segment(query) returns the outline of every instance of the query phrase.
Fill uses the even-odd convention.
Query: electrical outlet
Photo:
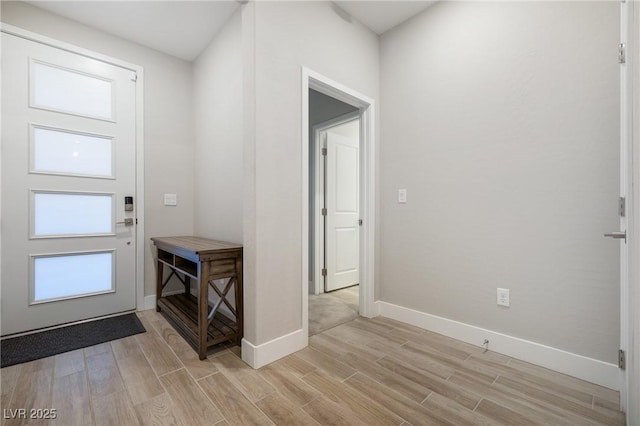
[[[509,307],[510,305],[510,300],[509,289],[499,288],[497,288],[497,305],[502,306]]]

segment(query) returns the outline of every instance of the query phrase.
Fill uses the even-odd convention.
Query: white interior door
[[[359,283],[359,140],[359,120],[345,124],[346,129],[333,128],[326,132],[326,165],[325,204],[326,208],[325,229],[325,266],[326,270],[325,291],[332,291]],[[351,131],[350,126],[355,128],[355,132]]]
[[[2,33],[2,310],[1,333],[6,335],[136,309],[135,171],[136,93],[135,76],[132,71],[46,45]]]

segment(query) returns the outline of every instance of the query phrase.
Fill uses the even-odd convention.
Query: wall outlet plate
[[[177,194],[164,194],[164,205],[167,206],[176,206],[177,204]]]
[[[499,288],[497,288],[497,304],[498,306],[502,306],[509,307],[510,305],[510,300],[509,289]]]

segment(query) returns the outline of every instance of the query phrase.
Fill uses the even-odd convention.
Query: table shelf
[[[198,299],[192,295],[178,294],[161,298],[158,304],[161,308],[161,312],[170,317],[170,324],[178,327],[177,331],[187,340],[194,344],[198,344],[199,340],[198,315]],[[221,312],[217,312],[207,330],[209,345],[215,345],[232,339],[239,335],[238,324],[233,320],[229,318]]]

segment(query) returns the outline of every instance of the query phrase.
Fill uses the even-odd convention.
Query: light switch
[[[398,192],[398,203],[406,203],[407,201],[407,190],[405,189],[399,189]]]
[[[177,194],[164,194],[164,205],[167,206],[176,206],[177,204]]]

